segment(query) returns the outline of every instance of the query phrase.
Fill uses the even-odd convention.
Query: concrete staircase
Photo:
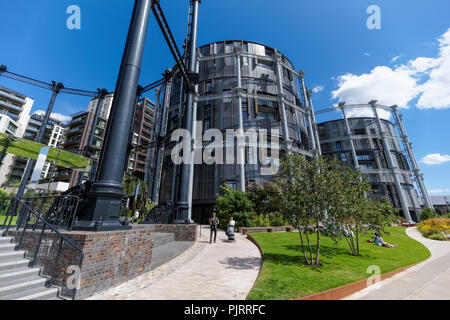
[[[16,244],[12,243],[12,237],[0,237],[0,300],[61,300],[58,296],[58,288],[54,287],[49,288],[45,286],[48,279],[40,275],[40,268],[33,268],[29,267],[30,260],[25,258],[25,251],[15,251]]]
[[[193,242],[175,241],[173,233],[154,233],[153,238],[154,242],[152,250],[152,257],[151,261],[150,270],[153,270],[162,265],[170,261],[175,258],[186,250],[194,244]]]

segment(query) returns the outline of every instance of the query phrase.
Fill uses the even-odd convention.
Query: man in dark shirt
[[[214,235],[214,243],[216,243],[217,234],[217,230],[219,222],[219,220],[216,216],[216,214],[214,211],[210,220],[211,231],[210,236],[210,242],[209,242],[211,245],[213,238],[213,233]]]

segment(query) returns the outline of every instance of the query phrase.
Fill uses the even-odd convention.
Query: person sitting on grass
[[[374,237],[374,243],[375,245],[382,246],[388,248],[395,248],[398,246],[395,244],[391,244],[384,242],[383,237],[382,239],[381,233],[376,233]]]

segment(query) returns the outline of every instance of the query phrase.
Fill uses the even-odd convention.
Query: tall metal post
[[[385,154],[389,164],[389,168],[395,184],[398,196],[399,196],[404,217],[408,220],[409,224],[413,222],[411,217],[402,186],[400,181],[398,175],[397,171],[398,167],[394,165],[394,163],[388,142],[385,134],[383,130],[381,121],[377,110],[376,103],[377,101],[374,100],[368,103],[372,106],[372,110],[377,122],[378,130],[381,136],[384,148]]]
[[[318,152],[321,156],[322,153],[320,141],[319,137],[318,128],[316,121],[314,107],[312,101],[312,90],[309,90],[307,91],[308,95],[309,105],[311,112],[311,118],[313,125],[313,129],[314,135],[316,142]]]
[[[238,160],[239,168],[239,172],[240,190],[244,192],[246,191],[245,168],[245,147],[244,132],[243,115],[242,100],[243,94],[242,79],[241,70],[242,52],[242,48],[239,47],[235,48],[236,57],[236,61],[237,85],[236,89],[238,101],[238,110],[237,108],[238,116],[238,131],[239,129],[238,138],[238,153],[239,157]]]
[[[148,188],[148,192],[154,202],[153,196],[153,192],[155,171],[155,165],[157,149],[157,145],[155,144],[148,149],[147,153],[147,157],[146,159],[148,170],[146,170],[146,174],[144,177],[144,182],[147,183]],[[160,103],[160,99],[161,89],[159,88],[155,88],[155,96],[156,100],[155,102],[155,106],[153,110],[152,127],[150,138],[150,142],[156,141],[159,135],[159,126],[158,126],[161,109]]]
[[[350,142],[352,156],[354,164],[356,170],[359,170],[360,168],[355,148],[352,136],[352,132],[351,131],[346,113],[345,106],[345,102],[342,102],[338,104],[341,109],[344,119],[346,130],[345,134],[348,138],[349,144]]]
[[[109,125],[110,129],[104,147],[98,174],[98,180],[93,184],[92,191],[88,193],[88,204],[78,216],[75,229],[99,231],[129,228],[122,225],[120,219],[122,200],[124,195],[123,188],[123,169],[127,154],[130,133],[134,121],[133,117],[136,100],[139,79],[152,1],[148,0],[136,0],[134,8],[127,41],[122,60],[122,66],[118,76],[110,121]]]
[[[194,165],[193,163],[183,163],[181,167],[178,198],[175,205],[175,223],[192,223],[190,206],[189,191],[190,186],[189,185],[191,180],[190,176],[193,172],[190,167]],[[199,0],[193,0],[192,23],[192,35],[189,44],[189,68],[188,72],[192,74],[196,73],[196,65],[197,59],[196,55],[197,41],[198,17],[198,12]],[[194,133],[192,129],[195,94],[195,86],[188,88],[187,101],[185,112],[184,127],[191,135],[191,147],[194,143]]]
[[[56,98],[60,91],[60,90],[64,88],[63,84],[52,81],[52,89],[53,93],[40,127],[37,137],[35,141],[38,143],[43,143],[44,136],[47,126],[49,120],[53,109]],[[28,162],[28,163],[20,184],[16,197],[20,199],[23,195],[25,191],[26,185],[27,185],[35,166],[37,160],[31,159]]]
[[[423,197],[424,204],[426,208],[433,208],[432,202],[427,190],[424,182],[423,175],[420,170],[414,153],[412,149],[412,144],[409,140],[407,133],[402,120],[402,116],[398,112],[398,106],[392,106],[392,110],[395,120],[398,125],[400,131],[401,137],[403,141],[412,164],[415,177],[418,184]]]
[[[172,83],[172,79],[169,75],[171,70],[167,70],[165,74],[165,88],[164,101],[162,107],[162,114],[161,118],[159,122],[159,136],[165,137],[167,129],[167,124],[168,110],[170,106],[170,102]],[[153,194],[152,198],[154,203],[159,204],[159,197],[160,187],[162,172],[163,161],[165,150],[165,142],[162,142],[158,147],[157,152],[157,156],[155,170],[155,175],[153,187]]]
[[[282,56],[279,52],[275,52],[274,55],[275,60],[277,69],[277,76],[278,96],[281,109],[281,117],[283,133],[285,141],[285,145],[287,152],[290,152],[292,148],[292,142],[290,138],[286,112],[285,101],[284,103],[285,96],[283,86],[283,77]]]
[[[308,128],[308,132],[310,137],[311,144],[311,148],[313,151],[317,151],[319,154],[319,150],[317,146],[314,130],[314,123],[312,119],[314,113],[311,108],[309,104],[309,100],[303,75],[304,75],[304,71],[302,70],[298,72],[302,88],[305,104],[308,113],[307,116],[309,124]]]

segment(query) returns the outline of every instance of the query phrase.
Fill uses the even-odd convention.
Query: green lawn
[[[56,161],[58,166],[73,168],[82,168],[86,167],[88,159],[80,155],[75,154],[67,151],[59,150],[55,148],[50,148],[47,160],[51,162]],[[24,139],[16,138],[10,144],[7,150],[7,153],[22,157],[34,159],[36,160],[40,152],[40,150],[44,145]],[[0,133],[0,152],[2,152],[4,148],[7,138],[7,134]]]
[[[399,246],[394,249],[384,248],[366,242],[370,237],[369,235],[362,238],[360,242],[360,248],[361,257],[351,257],[348,245],[345,240],[336,244],[329,238],[321,236],[321,258],[320,262],[323,266],[319,268],[305,266],[298,233],[257,233],[251,234],[260,245],[264,255],[264,264],[255,286],[248,296],[248,300],[285,300],[303,297],[335,288],[367,278],[372,275],[365,272],[369,266],[376,265],[380,267],[382,274],[425,260],[429,257],[430,253],[426,247],[406,235],[404,227],[393,227],[389,229],[390,235],[383,235],[383,239],[389,243],[395,243]]]

